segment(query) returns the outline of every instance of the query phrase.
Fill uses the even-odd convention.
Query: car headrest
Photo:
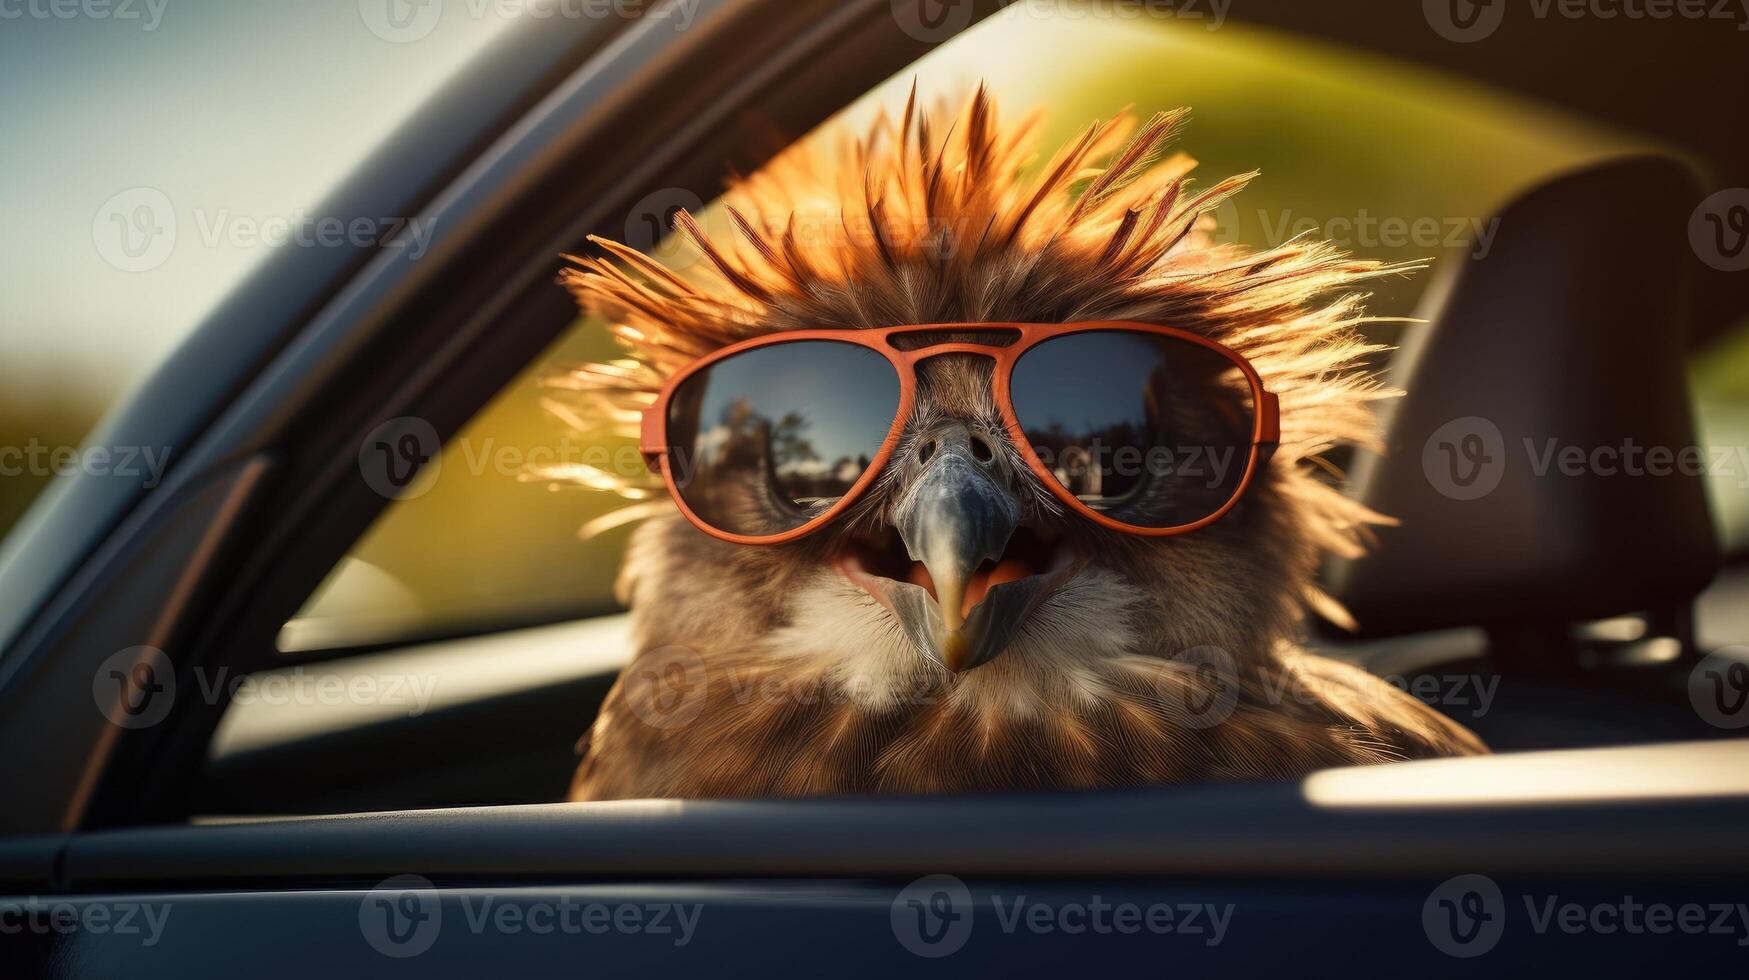
[[[1401,522],[1378,530],[1376,547],[1366,557],[1327,565],[1324,586],[1354,614],[1363,635],[1389,635],[1459,626],[1553,626],[1652,609],[1689,599],[1711,580],[1720,558],[1699,469],[1709,462],[1696,437],[1685,370],[1688,283],[1693,260],[1685,227],[1701,191],[1684,165],[1662,158],[1632,156],[1562,176],[1521,197],[1498,216],[1493,247],[1481,258],[1464,257],[1439,268],[1420,316],[1430,322],[1410,328],[1391,367],[1390,382],[1408,392],[1388,410],[1385,457],[1362,453],[1352,469],[1355,493],[1370,507]]]

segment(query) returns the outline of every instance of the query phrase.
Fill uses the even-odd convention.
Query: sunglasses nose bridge
[[[1013,436],[1005,427],[987,432],[976,420],[1003,414],[998,406],[996,366],[1000,361],[1001,346],[959,342],[938,344],[901,356],[898,367],[910,375],[909,388],[915,393],[903,404],[892,433],[896,441],[905,432],[910,436],[899,442],[884,466],[903,480],[911,479],[930,462],[931,455],[944,451],[960,457],[990,477],[1008,485],[1014,479],[1002,444]],[[925,371],[925,364],[960,355],[988,361],[991,373],[980,382],[970,384],[940,371]],[[926,390],[932,391],[931,397],[921,395]]]
[[[908,358],[913,367],[918,366],[927,361],[950,355],[968,355],[986,358],[994,362],[1003,348],[998,346],[968,343],[944,343],[920,349],[909,354]]]
[[[997,367],[1001,360],[1003,346],[959,342],[936,345],[903,355],[900,361],[901,370],[909,374],[911,387],[914,391],[920,389],[925,381],[924,365],[931,361],[956,355],[966,355],[987,360],[992,368],[984,383],[987,387],[988,406],[999,410]],[[909,427],[919,410],[919,401],[914,397],[903,416],[896,421],[899,427]]]
[[[989,361],[992,368],[990,383],[995,384],[995,367],[1001,358],[1002,347],[968,343],[945,343],[902,355],[903,369],[909,372],[914,383],[922,380],[924,366],[930,362],[958,355],[979,358]]]

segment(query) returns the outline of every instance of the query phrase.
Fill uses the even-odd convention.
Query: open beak
[[[1022,507],[1014,493],[990,473],[991,465],[975,458],[966,439],[942,439],[896,510],[894,524],[906,555],[881,562],[879,558],[851,552],[840,561],[842,572],[894,613],[915,647],[956,674],[992,660],[1011,644],[1029,615],[1077,568],[1066,552],[1054,550],[1027,529],[1020,534],[1022,548],[1015,548]]]
[[[995,565],[1019,523],[1020,505],[1013,495],[980,467],[962,446],[949,443],[935,453],[899,508],[895,524],[912,561],[921,563],[924,582],[913,583],[932,587],[943,627],[951,635],[961,632],[968,610],[984,596],[970,592],[985,562]],[[979,582],[979,593],[988,583]]]

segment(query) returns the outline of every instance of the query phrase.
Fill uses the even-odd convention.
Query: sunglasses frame
[[[692,362],[666,380],[655,402],[642,413],[639,449],[652,469],[659,471],[670,496],[687,519],[700,530],[729,543],[763,545],[790,542],[826,526],[859,499],[882,472],[903,435],[914,405],[916,366],[925,360],[951,354],[972,354],[993,359],[992,393],[1010,438],[1036,476],[1072,511],[1108,529],[1148,537],[1166,537],[1198,530],[1221,518],[1236,505],[1280,442],[1279,402],[1244,356],[1226,346],[1181,329],[1132,321],[1084,321],[1065,324],[987,322],[910,325],[870,329],[812,329],[770,334],[724,347]],[[1043,463],[1022,430],[1012,403],[1010,385],[1013,368],[1021,356],[1045,341],[1079,333],[1105,331],[1145,333],[1189,342],[1224,356],[1240,370],[1251,388],[1254,408],[1252,440],[1244,474],[1230,498],[1215,512],[1194,522],[1162,529],[1127,524],[1094,511],[1063,486]],[[802,341],[833,341],[861,346],[883,355],[894,366],[901,390],[892,425],[869,466],[845,494],[826,511],[801,526],[775,535],[754,536],[735,534],[705,523],[686,502],[673,475],[667,441],[668,411],[673,392],[691,376],[721,360],[755,348]],[[1018,338],[1010,344],[940,343],[902,351],[890,339],[910,333],[1018,332]]]

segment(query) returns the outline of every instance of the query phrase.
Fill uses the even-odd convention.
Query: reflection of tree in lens
[[[777,471],[782,475],[819,458],[811,443],[801,434],[810,424],[797,413],[792,412],[785,415],[772,430],[773,457],[778,461]]]

